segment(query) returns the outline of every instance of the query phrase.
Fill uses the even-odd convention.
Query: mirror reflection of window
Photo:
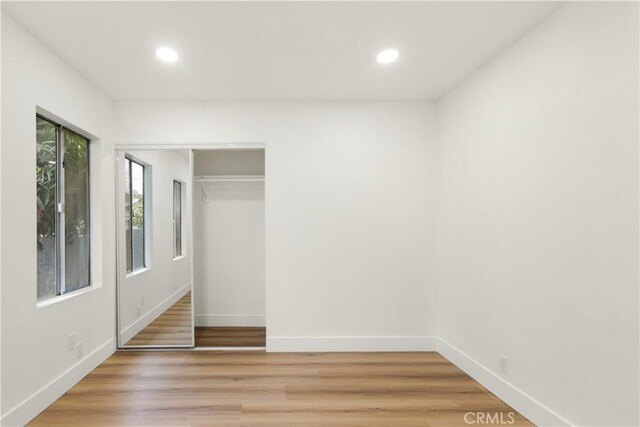
[[[174,259],[183,255],[182,244],[182,183],[174,179],[173,184],[173,209],[174,241]]]
[[[117,197],[118,216],[117,221],[117,257],[119,261],[117,279],[118,329],[118,347],[123,348],[178,347],[185,348],[193,347],[194,341],[192,298],[193,269],[189,252],[190,242],[191,210],[186,198],[191,195],[190,184],[192,177],[191,153],[182,150],[160,149],[116,150],[118,180]]]
[[[133,272],[145,267],[145,202],[144,198],[145,178],[145,166],[127,157],[125,160],[125,216],[126,238],[126,264],[127,272]]]

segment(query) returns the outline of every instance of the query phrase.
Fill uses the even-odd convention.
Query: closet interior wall
[[[265,327],[265,217],[264,150],[223,150],[211,151],[195,150],[194,155],[194,271],[195,327]]]

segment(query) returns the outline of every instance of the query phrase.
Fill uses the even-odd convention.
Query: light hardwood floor
[[[36,418],[30,425],[81,426],[317,426],[466,426],[464,418],[466,412],[499,414],[508,422],[511,408],[437,353],[289,353],[192,351],[152,352],[127,351],[114,354]],[[526,419],[514,412],[515,426],[531,425]]]
[[[195,347],[265,347],[266,343],[266,328],[262,327],[195,327]]]
[[[191,308],[191,292],[188,292],[174,304],[165,311],[125,344],[125,346],[152,346],[185,345],[189,346],[193,345],[193,330]]]

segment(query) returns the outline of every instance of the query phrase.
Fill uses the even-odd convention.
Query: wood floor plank
[[[147,352],[127,351],[114,354],[31,422],[35,426],[182,426],[201,427],[214,425],[227,426],[465,426],[464,416],[467,412],[496,414],[506,421],[513,417],[515,427],[533,425],[491,393],[437,353],[286,353],[193,351],[171,352]]]
[[[193,331],[191,307],[191,292],[188,292],[175,303],[126,343],[125,346],[158,346],[158,347],[175,345],[190,346],[193,344]]]
[[[266,343],[266,328],[262,327],[195,327],[195,347],[265,347]]]

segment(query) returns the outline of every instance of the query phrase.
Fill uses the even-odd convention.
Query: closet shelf
[[[200,176],[195,176],[194,179],[195,182],[203,182],[201,183],[210,182],[257,182],[264,181],[265,179],[264,175],[202,175]]]

